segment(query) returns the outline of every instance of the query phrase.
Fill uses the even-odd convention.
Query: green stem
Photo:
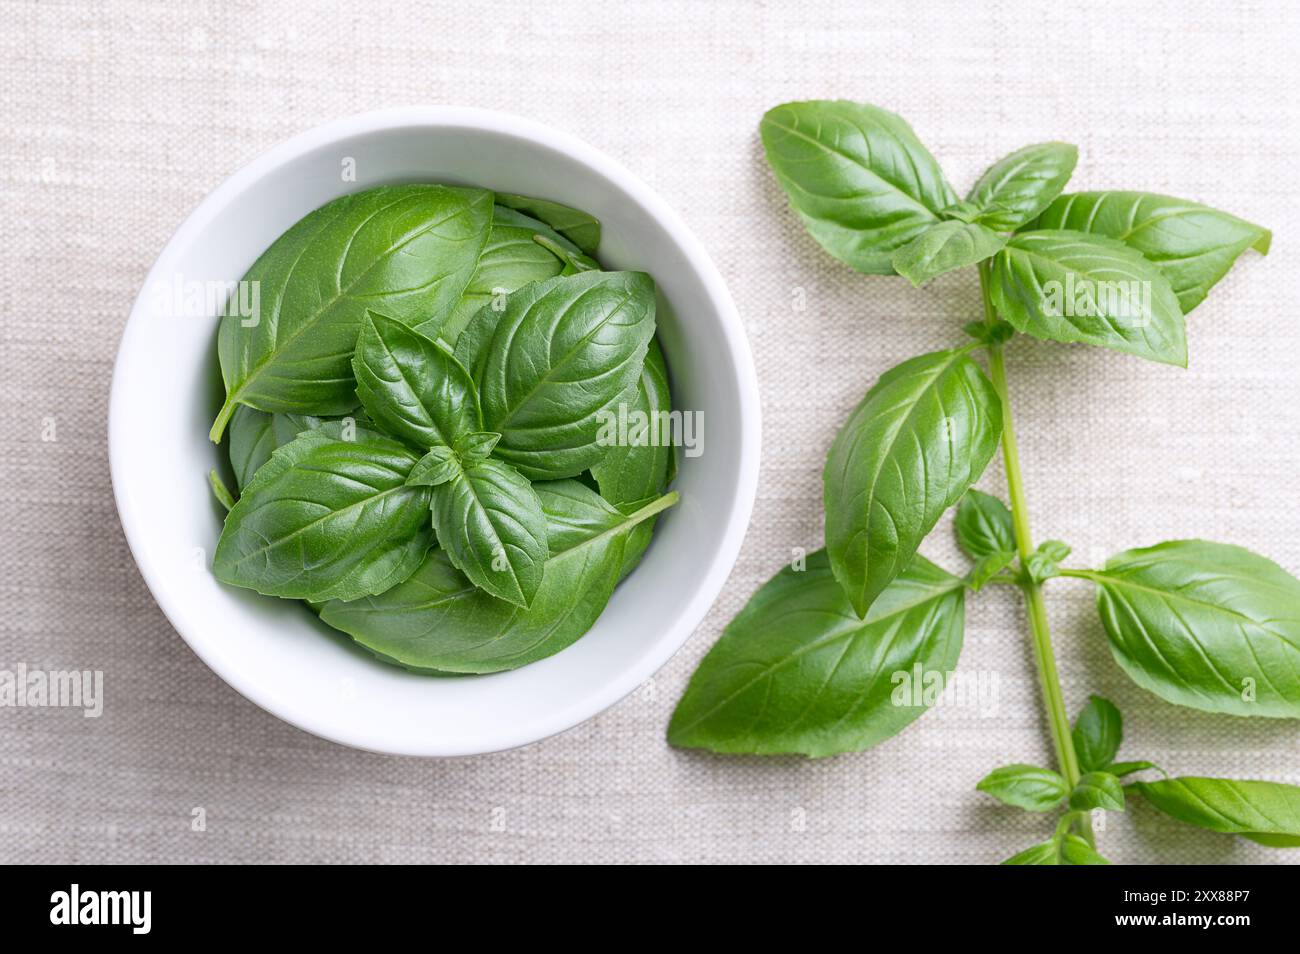
[[[1024,579],[1020,586],[1025,595],[1036,665],[1050,731],[1058,764],[1071,791],[1080,777],[1078,760],[1074,748],[1055,657],[1041,585],[1031,580],[1027,572],[1027,565],[1034,549],[1007,384],[1003,352],[1001,344],[990,344],[987,350],[990,378],[1003,406],[1003,427],[1001,441],[1014,533]],[[987,266],[982,264],[979,271],[986,322],[992,325],[997,319],[989,294]],[[1089,844],[1093,843],[1090,820],[1084,815],[1080,820],[1080,828]]]

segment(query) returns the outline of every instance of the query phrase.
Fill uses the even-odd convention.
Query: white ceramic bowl
[[[134,557],[165,615],[205,663],[248,699],[296,726],[339,743],[390,753],[428,756],[482,753],[522,745],[574,726],[604,709],[642,684],[680,647],[706,614],[735,562],[755,497],[760,441],[759,402],[753,362],[734,305],[714,264],[680,218],[625,168],[586,144],[534,122],[502,113],[460,108],[404,108],[367,114],[314,129],[273,149],[214,190],[185,221],[158,258],[125,327],[114,374],[108,423],[112,477],[120,517]],[[660,287],[659,325],[677,407],[702,412],[703,454],[680,460],[680,504],[661,518],[646,559],[618,590],[595,627],[571,648],[520,670],[487,676],[451,678],[419,676],[378,662],[314,619],[301,605],[218,584],[209,569],[222,521],[205,479],[221,453],[206,436],[220,399],[214,306],[186,316],[185,297],[208,282],[237,280],[270,243],[303,215],[346,192],[399,181],[446,181],[550,198],[592,212],[604,224],[599,256],[607,267],[645,270]],[[356,181],[344,181],[346,168],[356,168]]]

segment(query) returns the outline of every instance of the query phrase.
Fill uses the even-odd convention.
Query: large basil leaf
[[[1239,547],[1198,540],[1182,540],[1126,551],[1111,558],[1101,570],[1075,573],[1096,580],[1098,608],[1115,660],[1134,681],[1169,702],[1205,710],[1247,716],[1300,717],[1300,582],[1270,560]]]
[[[214,556],[213,571],[219,580],[270,595],[311,600],[348,599],[378,593],[406,578],[419,566],[433,539],[428,516],[429,488],[405,486],[405,480],[417,457],[401,444],[372,431],[358,429],[355,440],[343,440],[339,423],[329,423],[305,432],[277,451],[257,472],[228,516]]]
[[[1014,552],[1016,547],[1012,517],[1007,507],[1000,499],[972,488],[961,499],[955,519],[955,528],[960,546],[971,557],[981,559],[997,553]]]
[[[1077,163],[1078,151],[1074,145],[1058,142],[1048,142],[1025,147],[1002,158],[985,172],[970,191],[968,201],[980,209],[976,221],[995,231],[1010,231],[1018,228],[1038,215],[1062,190],[1072,174]]]
[[[514,604],[529,606],[541,584],[548,553],[547,525],[541,502],[528,480],[507,463],[487,457],[464,462],[451,479],[437,484],[432,491],[433,522],[440,544],[453,565],[477,585],[494,596]]]
[[[975,788],[1010,806],[1037,812],[1049,811],[1059,805],[1066,797],[1068,789],[1065,779],[1057,772],[1029,764],[1017,763],[995,769],[978,782]]]
[[[236,313],[222,319],[217,341],[227,396],[209,436],[218,441],[236,405],[247,404],[268,411],[340,415],[355,406],[350,362],[365,311],[375,307],[416,328],[423,321],[438,322],[455,304],[470,279],[489,230],[492,213],[492,193],[434,185],[407,185],[376,188],[337,199],[309,214],[273,243],[243,278],[259,287],[259,315],[251,326]]]
[[[796,753],[817,757],[866,749],[893,735],[919,717],[933,701],[928,686],[900,684],[900,675],[910,678],[917,671],[949,673],[955,668],[962,644],[964,597],[962,582],[918,555],[876,600],[865,620],[859,618],[833,575],[825,550],[808,555],[805,570],[784,569],[763,586],[728,626],[693,675],[673,715],[667,737],[674,746],[705,748],[716,752],[765,754]]]
[[[553,229],[587,255],[594,256],[599,245],[601,234],[601,226],[599,221],[587,213],[549,200],[499,192],[496,197],[498,204],[523,213],[546,224]]]
[[[624,406],[629,422],[625,441],[606,449],[604,458],[590,468],[602,497],[626,512],[663,493],[668,486],[675,453],[667,427],[667,415],[672,409],[666,363],[657,340],[652,338],[634,396]],[[650,542],[655,520],[647,520],[632,531],[625,552],[624,577],[639,560]]]
[[[978,223],[967,223],[959,221],[946,221],[931,226],[910,242],[893,253],[892,262],[894,269],[916,287],[943,273],[980,262],[994,255],[1007,244],[1008,238]]]
[[[607,450],[597,442],[602,422],[636,386],[654,329],[655,294],[653,281],[643,273],[590,271],[531,284],[510,295],[503,311],[481,308],[457,343],[456,355],[477,381],[486,430],[503,435],[494,453],[534,481],[575,476],[598,462]]]
[[[1121,241],[1151,261],[1170,283],[1185,315],[1203,301],[1211,287],[1224,277],[1237,258],[1249,247],[1267,255],[1271,241],[1271,232],[1239,218],[1193,202],[1151,193],[1098,191],[1066,194],[1054,200],[1032,226],[1043,229],[1065,229],[1098,234]]]
[[[944,511],[961,497],[981,473],[996,450],[1001,430],[1001,403],[988,379],[963,348],[924,355],[907,361],[885,373],[857,407],[832,444],[824,470],[825,532],[830,564],[860,616],[907,563]]]
[[[357,394],[370,419],[389,433],[424,449],[436,446],[456,447],[465,436],[483,430],[474,381],[447,348],[396,320],[370,311],[363,322],[352,365],[357,384]]]
[[[1017,234],[993,260],[992,299],[1001,316],[1021,331],[1046,340],[1095,344],[1164,363],[1185,366],[1187,357],[1184,319],[1175,294],[1164,276],[1142,255],[1118,241],[1078,231],[1036,231]]]
[[[1176,777],[1153,782],[1135,782],[1129,785],[1162,812],[1180,821],[1217,832],[1239,834],[1255,842],[1272,847],[1300,847],[1300,787],[1267,781],[1245,781],[1199,777]]]
[[[1076,720],[1072,732],[1072,739],[1081,770],[1085,773],[1107,769],[1111,766],[1122,741],[1122,717],[1117,707],[1107,699],[1092,694]]]
[[[938,221],[938,212],[956,202],[956,196],[933,156],[922,145],[906,122],[895,114],[873,106],[844,101],[811,101],[782,104],[767,112],[759,124],[769,164],[810,233],[830,254],[863,273],[893,274],[892,253]]]
[[[495,598],[475,586],[453,567],[445,552],[435,549],[412,577],[381,595],[353,602],[331,602],[322,607],[321,619],[387,660],[410,668],[457,672],[483,673],[512,669],[549,656],[569,646],[589,630],[601,614],[618,580],[622,551],[629,533],[637,524],[676,502],[675,493],[659,499],[637,514],[625,516],[576,480],[535,485],[546,514],[551,554],[531,608],[526,609]]]

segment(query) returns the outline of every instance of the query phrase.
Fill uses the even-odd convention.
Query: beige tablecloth
[[[1244,543],[1300,573],[1300,266],[1296,175],[1300,144],[1300,9],[1294,3],[719,3],[115,2],[0,2],[0,87],[5,135],[0,146],[0,301],[4,324],[0,372],[0,666],[103,669],[107,692],[102,719],[60,709],[0,709],[0,861],[777,861],[990,862],[1044,837],[1045,819],[998,807],[972,787],[996,763],[1050,760],[1025,630],[1013,592],[991,592],[971,605],[962,667],[1001,675],[998,714],[939,709],[873,751],[824,761],[726,759],[668,749],[662,732],[690,671],[748,596],[800,546],[820,545],[820,464],[834,431],[875,376],[905,357],[955,341],[979,305],[969,272],[914,291],[901,280],[862,277],[831,261],[801,231],[764,165],[755,126],[766,107],[795,98],[865,99],[903,113],[963,190],[989,161],[1025,143],[1064,138],[1082,147],[1075,187],[1147,189],[1202,200],[1276,229],[1272,256],[1249,255],[1191,319],[1188,372],[1080,347],[1017,344],[1010,362],[1035,532],[1070,541],[1085,561],[1131,545],[1191,535]],[[361,754],[311,737],[254,707],[209,672],[163,619],[132,563],[115,514],[106,459],[105,420],[112,361],[127,312],[152,260],[191,207],[233,170],[287,136],[343,114],[404,103],[468,104],[519,112],[575,133],[628,164],[688,219],[729,281],[756,355],[766,418],[760,494],[740,561],[704,626],[644,690],[579,728],[525,749],[482,758],[424,761]],[[1052,585],[1050,608],[1070,710],[1098,691],[1117,701],[1127,718],[1126,756],[1151,758],[1172,772],[1300,781],[1300,726],[1180,711],[1135,688],[1112,663],[1084,585]],[[1287,855],[1182,827],[1141,808],[1109,817],[1102,850],[1116,861],[1261,863]],[[960,566],[945,522],[924,552]],[[980,486],[1000,486],[997,466]]]

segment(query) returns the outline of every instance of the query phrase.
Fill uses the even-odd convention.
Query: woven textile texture
[[[1135,188],[1198,199],[1275,229],[1271,256],[1248,255],[1190,319],[1191,369],[1184,371],[1092,349],[1023,342],[1010,354],[1011,385],[1036,535],[1069,540],[1085,561],[1162,539],[1195,536],[1244,544],[1300,573],[1300,232],[1295,170],[1300,148],[1300,5],[1283,2],[1084,3],[570,2],[547,3],[77,2],[0,2],[0,196],[3,347],[0,351],[0,666],[103,669],[107,696],[102,719],[60,709],[0,709],[0,862],[69,862],[992,862],[1045,837],[1045,819],[999,807],[973,787],[997,763],[1051,761],[1021,608],[1006,587],[971,601],[962,668],[1000,674],[997,713],[939,708],[873,751],[820,761],[727,759],[668,749],[663,729],[691,671],[747,597],[799,547],[821,545],[821,462],[835,430],[877,375],[910,355],[949,345],[980,306],[969,270],[915,290],[899,279],[863,277],[834,262],[804,234],[763,162],[756,122],[767,107],[796,98],[866,99],[903,114],[963,191],[989,162],[1023,144],[1059,138],[1081,147],[1074,188]],[[293,133],[350,113],[411,102],[474,105],[521,113],[576,134],[624,162],[679,210],[711,251],[735,297],[756,356],[765,414],[760,493],[740,560],[705,624],[649,685],[592,721],[546,742],[491,757],[420,761],[355,752],[304,734],[249,704],[202,665],[163,618],[132,563],[114,508],[105,451],[111,365],[126,317],[154,256],[196,203],[235,169]],[[1052,585],[1049,605],[1070,712],[1098,691],[1126,714],[1126,757],[1153,759],[1171,772],[1300,782],[1300,727],[1216,716],[1171,707],[1128,682],[1111,660],[1085,584]],[[1107,818],[1102,850],[1116,862],[1282,862],[1292,855],[1189,829],[1141,807]],[[962,566],[945,520],[923,551],[951,567]],[[997,490],[1004,475],[995,463],[979,486]]]

